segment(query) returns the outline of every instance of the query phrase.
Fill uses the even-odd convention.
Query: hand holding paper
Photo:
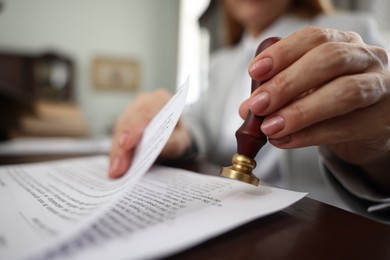
[[[166,105],[170,99],[171,95],[165,90],[157,90],[153,92],[140,94],[133,103],[130,104],[119,119],[115,129],[110,157],[111,159],[109,174],[110,178],[116,178],[122,176],[134,162],[133,159],[135,155],[134,151],[141,145],[140,141],[143,135],[153,134],[156,137],[161,135],[161,131],[165,131],[166,125],[162,125],[163,129],[155,129],[160,122],[154,122],[161,119],[162,113],[168,114],[166,124],[171,124],[175,127],[164,133],[168,138],[166,142],[170,139],[167,150],[162,150],[162,156],[169,158],[175,158],[181,155],[190,144],[191,139],[187,130],[182,123],[178,120],[185,103],[185,98],[183,103],[178,102],[172,107],[171,111],[163,111],[170,105]],[[188,86],[180,88],[179,92],[184,92],[180,95],[186,96]],[[173,99],[177,99],[177,93]],[[185,84],[188,85],[188,78]]]

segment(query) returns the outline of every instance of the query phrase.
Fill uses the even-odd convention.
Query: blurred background
[[[7,116],[7,123],[2,123],[3,132],[1,137],[10,136],[90,136],[95,137],[108,134],[117,117],[137,92],[164,86],[174,90],[176,79],[177,47],[179,0],[156,1],[152,0],[69,0],[65,1],[55,0],[1,0],[0,5],[0,91],[1,115],[3,119]]]
[[[221,45],[222,30],[216,30],[217,34],[210,34],[206,27],[218,28],[221,18],[219,12],[212,12],[216,1],[202,0],[66,0],[0,0],[0,136],[2,140],[18,137],[57,137],[61,136],[94,138],[109,136],[117,117],[138,92],[164,87],[174,91],[187,75],[191,75],[191,90],[188,102],[194,102],[199,95],[200,86],[207,86],[207,64],[209,52]],[[383,36],[385,47],[389,44],[390,0],[334,0],[336,7],[345,10],[370,13],[376,18]]]

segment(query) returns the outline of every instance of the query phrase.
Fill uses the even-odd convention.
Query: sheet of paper
[[[108,167],[106,161],[98,157],[90,159],[79,159],[38,164],[10,166],[0,167],[0,205],[1,209],[0,222],[0,259],[22,258],[44,250],[67,239],[87,226],[109,206],[111,201],[116,199],[118,195],[134,185],[139,178],[146,172],[157,157],[171,134],[177,122],[184,107],[189,85],[187,80],[172,98],[152,120],[145,130],[143,137],[135,153],[133,164],[124,178],[115,181],[107,179]]]
[[[110,209],[90,226],[71,239],[40,256],[43,259],[144,259],[162,258],[178,252],[250,221],[280,210],[292,204],[303,197],[306,193],[301,193],[264,186],[256,187],[225,178],[195,173],[179,169],[155,166],[146,174],[142,178],[136,186],[126,190]]]
[[[219,177],[203,175],[177,169],[159,167],[152,169],[142,180],[141,184],[128,191],[109,213],[98,222],[96,227],[106,231],[110,238],[109,240],[105,239],[97,232],[85,232],[86,237],[94,237],[98,243],[92,243],[84,250],[75,254],[76,259],[107,259],[111,257],[118,259],[140,259],[161,258],[195,245],[210,238],[223,233],[250,221],[283,209],[305,196],[306,194],[263,186],[256,187],[236,181]],[[119,221],[110,221],[111,217]],[[118,230],[119,232],[108,232],[112,230]]]

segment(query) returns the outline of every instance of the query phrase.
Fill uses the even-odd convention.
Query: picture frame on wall
[[[101,56],[95,57],[92,61],[92,81],[95,89],[105,91],[137,91],[140,86],[140,67],[139,63],[135,60],[131,58],[126,58],[106,57]]]

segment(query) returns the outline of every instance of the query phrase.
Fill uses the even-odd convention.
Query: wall
[[[149,90],[163,86],[175,90],[177,35],[179,0],[65,0],[2,0],[3,6],[0,15],[0,48],[33,52],[38,52],[46,50],[56,50],[74,57],[77,66],[76,93],[77,102],[85,113],[90,122],[93,135],[98,136],[106,132],[129,101],[134,97],[134,93],[124,92],[120,93],[98,91],[93,88],[90,76],[90,63],[94,55],[108,55],[135,58],[141,65],[141,90]]]

